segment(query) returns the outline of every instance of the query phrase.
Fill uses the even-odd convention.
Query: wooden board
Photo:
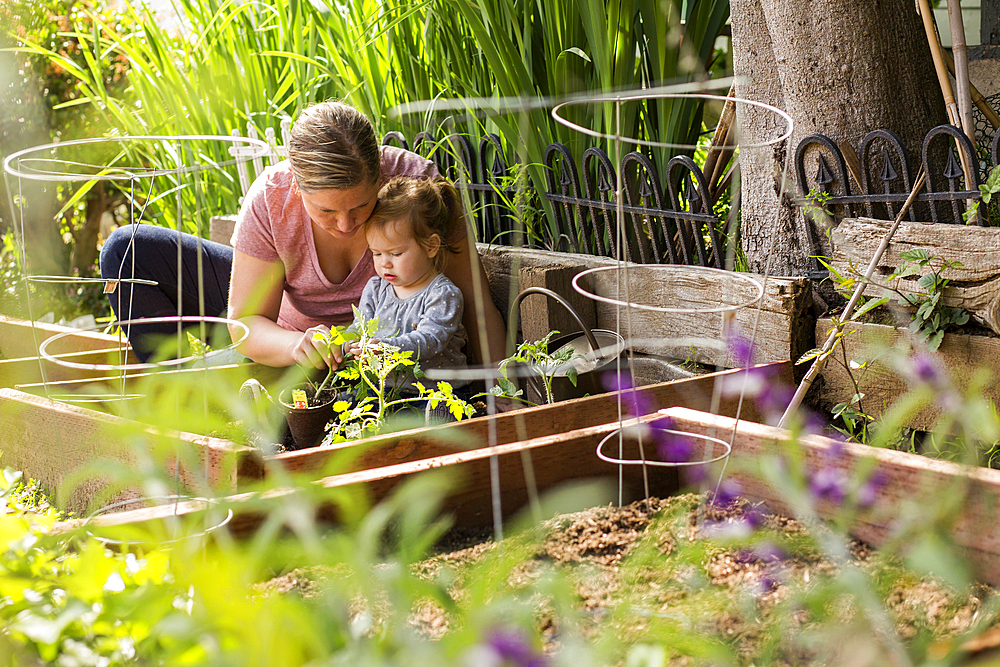
[[[954,503],[961,511],[949,534],[954,543],[969,558],[979,579],[993,585],[1000,583],[1000,524],[995,517],[1000,503],[1000,471],[969,468],[908,453],[836,441],[818,436],[806,436],[799,441],[806,472],[830,465],[846,474],[877,468],[883,476],[872,509],[854,514],[849,533],[877,547],[895,538],[899,518],[927,498],[955,497],[967,500]],[[523,462],[530,459],[540,494],[566,483],[617,477],[617,467],[600,461],[595,452],[598,442],[619,427],[615,422],[511,443],[494,448],[450,453],[429,459],[326,477],[315,482],[318,487],[358,491],[378,503],[413,476],[428,471],[449,471],[453,487],[442,512],[453,516],[458,527],[481,528],[493,525],[492,464],[499,474],[500,513],[506,518],[524,509],[528,497]],[[788,450],[793,436],[786,430],[677,407],[641,418],[642,422],[668,414],[678,430],[711,436],[733,444],[726,472],[741,482],[744,496],[753,501],[765,501],[770,510],[796,516],[784,491],[768,484],[756,473],[761,463]],[[219,499],[219,503],[234,509],[235,518],[228,528],[237,535],[249,534],[262,522],[266,511],[301,491],[287,487]],[[174,516],[192,516],[204,510],[204,503],[192,502],[120,513],[95,519],[90,526],[110,527],[154,524]],[[649,494],[663,496],[677,489],[675,470],[647,465]],[[623,466],[626,502],[646,492],[642,466]],[[832,518],[839,510],[834,504],[821,502],[814,506],[819,518]],[[73,521],[56,525],[55,531],[78,530],[83,522]],[[336,521],[336,513],[329,506],[317,518]],[[702,440],[695,440],[695,457],[703,455]],[[835,447],[842,453],[835,459],[830,454]],[[626,458],[635,458],[636,452],[626,451]],[[714,454],[720,445],[710,445]]]
[[[651,312],[634,308],[619,308],[578,295],[569,287],[573,275],[589,268],[617,266],[615,260],[585,255],[480,245],[480,254],[489,277],[493,299],[503,313],[507,312],[510,299],[526,286],[553,284],[564,298],[569,290],[573,299],[592,302],[594,326],[618,332],[626,338],[635,340],[634,349],[639,352],[727,367],[736,366],[721,336],[723,315],[706,310],[748,302],[756,293],[746,278],[762,282],[764,277],[756,274],[725,275],[720,272],[701,271],[696,267],[630,264],[620,291],[614,271],[601,272],[584,281],[584,286],[602,296],[638,303],[702,311],[678,313]],[[755,339],[754,361],[759,362],[795,359],[814,346],[811,289],[807,279],[770,277],[766,282]],[[579,327],[560,313],[558,305],[546,307],[534,304],[543,297],[528,297],[522,306],[521,321],[525,336],[557,327],[562,331],[576,331]],[[749,337],[757,320],[757,310],[755,306],[734,310],[735,325],[743,335]],[[581,316],[591,317],[588,304],[580,304]],[[549,266],[557,274],[550,279],[543,276]]]
[[[872,324],[850,323],[847,334],[842,340],[848,360],[857,359],[872,360],[867,368],[853,371],[860,392],[865,394],[862,405],[864,412],[879,417],[909,391],[909,383],[898,373],[894,358],[909,356],[911,335],[907,329]],[[1000,386],[996,371],[1000,366],[1000,338],[949,333],[945,335],[938,352],[941,361],[958,391],[964,391],[981,370],[991,379],[984,386],[984,395],[1000,406]],[[826,365],[810,401],[825,412],[838,403],[848,400],[855,394],[855,385],[843,364],[844,354],[839,351]],[[940,407],[932,403],[911,416],[906,425],[917,430],[932,430],[941,415]],[[816,340],[825,340],[833,324],[831,319],[819,319],[816,325]]]
[[[980,322],[1000,334],[1000,228],[939,224],[926,224],[903,221],[900,225],[877,267],[874,279],[878,282],[890,275],[902,264],[900,253],[919,248],[944,259],[962,263],[961,267],[947,270],[941,275],[952,280],[944,295],[947,305],[966,309]],[[843,275],[862,275],[892,222],[865,218],[843,220],[833,232],[834,255],[831,267]],[[908,279],[895,281],[895,287],[905,293],[925,293],[917,284],[918,275]],[[881,296],[881,288],[871,285],[865,294]]]
[[[496,447],[449,453],[426,459],[325,477],[313,483],[323,488],[359,489],[373,502],[380,502],[407,480],[420,473],[433,470],[449,472],[454,485],[446,501],[446,512],[453,516],[457,527],[474,528],[491,526],[493,518],[493,464],[500,481],[500,488],[496,490],[500,500],[499,512],[505,519],[525,510],[530,500],[525,471],[526,462],[530,463],[535,489],[541,494],[570,482],[603,482],[604,494],[580,496],[578,509],[617,500],[618,467],[600,460],[595,453],[599,442],[620,427],[616,422],[505,444]],[[220,499],[219,504],[233,508],[236,515],[228,528],[237,535],[252,532],[263,519],[259,508],[284,500],[300,491],[281,487],[260,494],[251,493]],[[642,466],[623,466],[623,500],[627,502],[644,497],[647,487],[651,495],[665,496],[677,491],[676,469],[647,466],[645,480]],[[204,511],[204,502],[188,502],[176,507],[172,505],[132,511],[101,517],[92,522],[92,526],[117,526],[159,521],[176,516],[185,516]],[[337,520],[334,507],[321,508],[319,520]],[[79,529],[83,521],[70,521],[57,526],[56,531]],[[631,459],[640,455],[626,445],[625,456]],[[653,415],[642,418],[645,422],[658,417]]]
[[[259,458],[256,451],[238,447],[227,441],[181,433],[176,437],[196,448],[207,442],[213,451],[220,448],[237,453],[236,481],[245,485],[265,476],[264,464],[315,479],[325,475],[385,467],[483,448],[491,443],[504,444],[554,435],[618,420],[618,403],[613,395],[604,394],[556,404],[474,419],[433,428],[416,429],[328,448],[316,448]],[[143,442],[152,431],[150,426],[12,390],[1,390],[0,408],[12,437],[4,445],[4,462],[54,486],[89,462],[94,452],[104,451],[106,442]],[[717,381],[735,376],[739,371],[725,372],[643,387],[647,410],[674,405],[710,410]],[[77,490],[72,501],[74,507],[84,506],[102,489],[104,482],[97,480]],[[791,370],[787,361],[770,365],[778,381],[790,382]],[[128,436],[108,436],[102,425],[115,425],[128,431]],[[736,402],[723,398],[719,408],[725,414],[735,414]],[[752,402],[743,403],[743,416],[758,418]],[[208,452],[203,455],[207,466],[223,465]],[[230,474],[208,470],[206,476]]]
[[[23,472],[28,477],[37,479],[44,488],[55,494],[54,500],[60,508],[76,512],[90,510],[93,500],[102,496],[111,479],[118,479],[130,470],[119,468],[102,475],[99,471],[81,478],[76,477],[103,457],[136,472],[149,472],[155,468],[147,457],[160,457],[160,463],[171,467],[171,461],[180,460],[179,479],[187,488],[198,489],[210,488],[226,492],[236,491],[237,479],[256,479],[262,475],[260,456],[256,450],[239,447],[226,440],[183,432],[159,432],[148,426],[85,408],[36,396],[8,388],[1,388],[0,393],[0,431],[3,435],[1,464]],[[72,492],[65,492],[64,485],[72,481]]]
[[[1000,510],[1000,471],[983,468],[973,468],[909,453],[851,443],[845,443],[818,436],[806,436],[801,441],[804,469],[811,472],[827,465],[848,475],[853,471],[878,469],[884,477],[871,510],[859,512],[854,518],[850,528],[851,534],[877,547],[896,537],[899,516],[928,516],[927,499],[954,498],[959,513],[950,529],[950,539],[971,559],[977,577],[992,585],[1000,584],[1000,523],[997,515]],[[677,408],[663,411],[675,420],[676,429],[734,441],[732,456],[727,472],[740,480],[746,496],[752,499],[765,501],[770,509],[794,515],[794,509],[787,504],[788,495],[764,482],[754,471],[759,462],[788,450],[792,437],[788,431],[754,423]],[[831,503],[819,503],[815,505],[819,517],[828,518],[835,516],[839,508]],[[831,449],[836,447],[843,452],[838,458],[830,456]]]
[[[281,465],[285,470],[315,475],[320,474],[336,459],[345,459],[345,454],[355,453],[355,459],[348,464],[350,470],[369,469],[450,454],[457,451],[486,447],[492,442],[503,444],[568,432],[587,427],[610,423],[619,419],[618,402],[615,394],[602,394],[501,414],[494,417],[483,417],[445,425],[432,429],[416,429],[382,437],[371,438],[328,448],[316,448],[279,454],[269,459]],[[742,371],[731,370],[641,387],[641,391],[647,402],[645,409],[650,410],[678,405],[700,410],[711,410],[716,383],[735,376]],[[791,365],[787,362],[776,362],[769,365],[777,382],[791,383]],[[737,400],[725,397],[719,404],[720,414],[735,415]],[[743,401],[742,416],[748,419],[758,419],[759,415],[752,401]]]

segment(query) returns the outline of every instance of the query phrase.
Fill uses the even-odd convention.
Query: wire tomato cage
[[[780,199],[788,182],[788,165],[792,163],[789,140],[795,127],[789,114],[766,103],[710,92],[731,89],[733,78],[704,82],[690,82],[652,88],[579,96],[570,99],[520,98],[481,98],[437,99],[404,104],[390,110],[390,117],[414,114],[448,113],[451,121],[458,111],[479,118],[518,114],[521,140],[531,134],[528,113],[547,108],[555,121],[583,135],[606,141],[614,148],[615,186],[613,190],[618,239],[614,265],[585,270],[572,279],[572,288],[584,297],[614,307],[618,331],[625,327],[629,387],[636,387],[635,348],[638,344],[667,345],[667,337],[643,338],[634,335],[636,310],[673,316],[717,314],[719,338],[713,339],[701,333],[680,335],[669,343],[710,348],[716,359],[723,357],[735,367],[743,367],[744,375],[735,415],[739,419],[747,386],[746,379],[752,360],[726,350],[738,312],[752,310],[752,315],[741,319],[749,330],[748,341],[752,349],[757,333],[762,303],[765,297],[779,221],[775,210],[763,274],[753,275],[698,265],[635,264],[623,259],[625,205],[622,158],[624,144],[644,148],[695,150],[700,147],[689,143],[675,143],[626,136],[622,130],[622,107],[631,103],[657,101],[730,104],[739,111],[773,116],[770,136],[757,142],[736,140],[738,151],[764,149],[772,152],[785,142],[786,158],[783,162]],[[671,431],[671,435],[704,441],[705,457],[690,461],[657,461],[646,456],[642,444],[643,431],[630,431],[622,426],[626,417],[622,399],[624,391],[617,391],[619,428],[602,440],[595,454],[602,460],[619,467],[619,505],[622,501],[622,468],[627,465],[643,465],[646,498],[650,496],[645,466],[678,467],[722,464],[715,490],[722,481],[733,443],[702,434]],[[613,114],[614,133],[598,131],[567,118],[570,108],[599,107]],[[478,377],[488,383],[497,376],[494,368],[484,367],[459,371],[445,370],[427,374],[435,379]],[[717,302],[709,304],[684,299],[686,287],[693,283],[716,285]],[[490,462],[495,536],[503,537],[499,501],[499,474],[495,458]],[[623,456],[623,439],[627,433],[639,437],[639,459],[628,459]],[[721,403],[721,382],[714,381],[710,412],[718,414]],[[606,447],[617,436],[620,455],[608,455]],[[729,243],[726,267],[733,268],[733,249]],[[534,478],[529,460],[524,461],[526,477]],[[489,447],[496,447],[496,433],[490,430]],[[620,357],[616,377],[623,377]],[[491,415],[494,410],[491,396],[488,405]],[[520,146],[521,155],[526,153],[526,146]],[[529,499],[533,497],[529,478]],[[663,303],[664,294],[672,301]]]
[[[218,213],[216,204],[231,199],[239,187],[233,178],[233,192],[225,191],[226,178],[214,180],[219,187],[209,188],[206,174],[268,155],[271,147],[260,139],[218,135],[126,135],[89,138],[34,146],[8,155],[2,163],[13,225],[18,262],[24,281],[27,311],[37,356],[41,385],[47,398],[68,403],[124,404],[147,396],[127,390],[126,377],[206,364],[206,357],[235,349],[248,335],[246,324],[204,311],[204,278],[198,270],[198,315],[182,313],[179,293],[177,314],[143,319],[142,324],[159,324],[176,332],[177,358],[159,361],[135,362],[126,341],[137,320],[121,319],[113,325],[118,334],[117,349],[98,350],[81,360],[80,355],[56,351],[71,336],[106,329],[98,325],[54,334],[39,331],[31,286],[35,284],[103,284],[105,294],[127,285],[131,302],[133,286],[158,286],[156,281],[136,277],[137,233],[141,226],[154,224],[180,235],[184,231],[196,233],[206,230],[209,216]],[[113,279],[34,272],[38,257],[32,257],[26,238],[46,225],[52,226],[81,206],[96,189],[116,202],[112,211],[120,223],[129,225],[128,256]],[[86,372],[104,388],[120,380],[119,390],[105,393],[78,388],[70,394],[50,377],[50,365]],[[211,352],[204,345],[199,353],[183,354],[187,330],[195,328],[204,342],[209,326],[225,326],[235,335],[232,343]],[[144,503],[173,503],[175,512],[184,495],[146,497]],[[201,530],[203,535],[228,523],[232,511]],[[126,503],[114,503],[95,512],[91,517],[125,508]],[[178,242],[177,271],[181,275],[183,263]],[[175,468],[174,485],[179,485],[180,465]],[[62,438],[73,443],[75,433],[64,433]]]
[[[7,156],[3,164],[20,265],[25,283],[27,309],[38,354],[39,370],[46,397],[56,400],[85,403],[130,400],[141,397],[125,391],[127,373],[181,367],[206,354],[182,355],[179,359],[142,363],[129,362],[125,343],[135,320],[117,321],[119,363],[87,363],[50,351],[57,342],[80,331],[102,331],[99,326],[58,334],[44,341],[37,329],[30,285],[34,283],[67,284],[103,284],[107,293],[123,285],[158,286],[155,281],[135,277],[136,250],[134,237],[139,225],[152,222],[175,229],[179,235],[185,226],[196,231],[213,199],[200,178],[206,171],[223,169],[267,155],[271,147],[260,139],[219,135],[123,135],[72,140],[30,147]],[[32,198],[45,199],[51,187],[66,201],[60,215],[81,202],[98,183],[108,183],[120,192],[125,202],[127,223],[133,225],[127,252],[132,262],[124,262],[115,280],[94,277],[33,273],[26,241],[26,226],[55,224],[52,219],[39,214],[45,204],[32,205]],[[114,393],[66,394],[54,393],[44,361],[67,368],[103,373],[114,371],[120,373],[121,390]],[[202,341],[206,338],[206,325],[221,324],[241,331],[243,335],[231,344],[219,348],[216,353],[234,349],[249,333],[242,323],[204,313],[203,306],[198,316],[182,315],[179,305],[177,315],[146,319],[142,323],[176,324],[177,350],[183,349],[185,327],[198,325]],[[204,294],[203,278],[199,273],[198,293]],[[178,273],[182,262],[178,251]]]

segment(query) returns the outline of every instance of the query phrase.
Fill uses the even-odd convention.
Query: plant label
[[[304,409],[308,407],[308,404],[305,391],[301,389],[296,389],[291,392],[294,408],[299,409]]]

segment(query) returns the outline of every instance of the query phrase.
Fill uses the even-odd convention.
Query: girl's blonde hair
[[[352,106],[336,101],[325,101],[307,108],[301,112],[292,127],[286,149],[291,171],[299,188],[306,193],[319,190],[351,188],[360,185],[375,185],[380,179],[380,150],[374,128],[366,116]]]
[[[445,241],[452,236],[461,217],[461,200],[455,187],[446,179],[439,177],[432,180],[423,180],[398,176],[390,179],[379,191],[377,202],[365,225],[365,233],[379,232],[384,235],[386,227],[398,221],[407,221],[414,238],[425,249],[430,250],[434,234],[439,237],[440,247],[454,254],[459,251]],[[445,254],[439,251],[433,258],[435,268],[441,270],[445,262]]]

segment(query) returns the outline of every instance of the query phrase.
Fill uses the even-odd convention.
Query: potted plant
[[[326,426],[334,416],[333,406],[339,395],[341,389],[334,380],[338,373],[338,368],[331,366],[319,383],[308,380],[283,390],[279,395],[279,401],[286,419],[294,444],[294,449],[302,449],[316,446],[322,441]],[[314,340],[323,342],[325,350],[324,356],[328,358],[334,346],[341,346],[359,337],[355,333],[344,327],[333,327],[328,333],[318,332],[314,334]]]

